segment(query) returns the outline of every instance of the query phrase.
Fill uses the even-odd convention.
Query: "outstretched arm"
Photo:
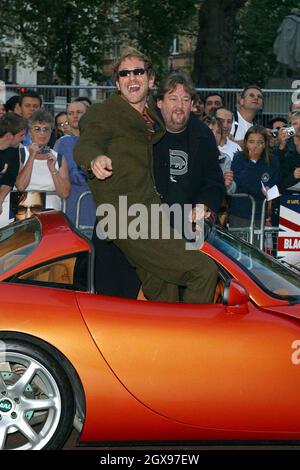
[[[98,179],[103,180],[112,176],[113,171],[112,166],[112,161],[109,157],[102,155],[103,156],[99,156],[92,160],[90,166],[93,173]]]

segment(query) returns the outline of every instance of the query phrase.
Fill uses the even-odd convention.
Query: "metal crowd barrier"
[[[48,85],[22,84],[24,88],[37,91],[42,96],[44,107],[49,111],[55,114],[66,109],[67,104],[79,96],[86,96],[93,102],[102,102],[107,98],[116,90],[115,86],[109,85]],[[293,87],[289,89],[263,89],[264,99],[264,103],[263,112],[258,114],[257,119],[259,123],[265,125],[268,120],[274,116],[286,116],[288,112],[292,97],[297,89]],[[204,98],[207,94],[220,93],[224,98],[224,105],[232,110],[236,109],[242,89],[238,88],[196,88],[197,92]],[[6,99],[13,95],[18,93],[20,86],[16,84],[6,84]],[[295,80],[295,87],[297,83]]]
[[[255,227],[255,214],[256,206],[255,199],[251,195],[244,193],[236,193],[230,196],[233,198],[246,198],[250,200],[251,204],[251,218],[248,226],[242,227],[230,227],[230,224],[227,225],[228,230],[251,244],[255,243],[261,250],[276,257],[278,244],[278,234],[279,230],[278,227],[266,225],[266,218],[267,200],[263,200],[259,227]]]
[[[82,200],[87,196],[92,194],[91,191],[84,191],[79,197],[77,201],[76,212],[75,227],[81,232],[89,238],[90,238],[91,240],[94,227],[95,226],[91,226],[80,224],[80,208]]]
[[[263,110],[255,117],[258,123],[265,126],[270,119],[274,116],[279,116],[286,117],[288,113],[292,98],[296,91],[297,80],[294,83],[295,87],[288,89],[262,89],[264,99]],[[219,88],[214,90],[210,88],[197,88],[198,93],[203,97],[214,92],[221,94],[224,99],[224,105],[231,110],[235,110],[239,102],[242,90],[237,88]]]
[[[278,242],[278,227],[265,225],[266,217],[267,199],[263,201],[261,214],[260,225],[259,227],[255,227],[255,214],[256,206],[255,199],[251,195],[244,193],[236,193],[230,197],[243,198],[248,198],[251,202],[251,216],[249,226],[241,227],[227,227],[229,231],[249,242],[251,244],[253,244],[254,240],[261,250],[276,257]],[[91,238],[94,227],[86,225],[80,224],[80,212],[82,200],[87,196],[92,194],[91,191],[86,191],[79,196],[77,203],[76,212],[75,227],[89,238]]]
[[[80,224],[80,213],[82,200],[87,196],[92,194],[91,191],[84,191],[79,197],[77,201],[76,207],[76,211],[75,222],[74,224],[76,229],[78,230],[86,236],[91,239],[94,227],[95,226],[91,226]],[[67,200],[62,198],[58,197],[60,198],[61,202],[61,211],[66,214],[67,204]],[[54,195],[58,196],[56,192],[47,191],[49,192],[43,192],[47,195]]]
[[[269,254],[275,257],[277,256],[278,240],[278,236],[279,228],[275,226],[266,225],[266,210],[267,202],[266,198],[263,202],[261,214],[261,219],[259,232],[259,248]]]
[[[244,193],[236,193],[230,196],[236,198],[244,199],[246,198],[250,200],[251,204],[251,216],[249,226],[239,227],[230,227],[229,223],[227,229],[239,237],[252,244],[253,244],[254,238],[254,232],[255,226],[254,228],[255,214],[256,206],[255,199],[251,195]]]
[[[251,216],[249,226],[241,227],[231,227],[228,225],[228,230],[236,235],[252,244],[255,242],[261,250],[276,257],[277,253],[278,239],[278,227],[271,226],[267,226],[265,222],[266,220],[267,199],[263,201],[261,214],[260,225],[259,227],[255,227],[255,214],[256,206],[255,199],[251,195],[244,193],[236,193],[230,197],[243,198],[248,198],[251,202]],[[80,211],[82,200],[87,196],[92,194],[91,191],[86,191],[81,194],[77,201],[76,214],[75,227],[89,238],[91,238],[94,227],[80,224]]]
[[[91,226],[80,224],[80,213],[82,200],[87,196],[92,194],[91,191],[84,191],[79,197],[77,201],[75,215],[76,213],[74,224],[76,229],[83,233],[83,234],[91,239],[94,227],[95,226]],[[10,192],[17,193],[24,193],[28,192],[41,193],[47,196],[57,196],[60,200],[61,207],[61,211],[66,214],[67,210],[67,200],[62,198],[54,191],[19,191],[16,189],[14,189]],[[45,207],[46,210],[50,208]]]
[[[236,193],[230,196],[233,198],[246,198],[250,200],[251,204],[251,217],[248,226],[238,227],[231,227],[230,224],[227,224],[228,231],[233,233],[251,244],[255,243],[261,250],[276,257],[278,242],[278,234],[279,230],[278,227],[270,226],[266,225],[266,217],[267,199],[263,201],[259,227],[255,227],[255,214],[256,206],[255,199],[251,195],[244,193]],[[92,237],[94,226],[91,226],[80,224],[80,212],[83,199],[87,196],[92,194],[91,191],[85,191],[78,198],[76,207],[75,228],[89,238]],[[66,213],[66,200],[58,196],[56,192],[52,191],[42,191],[47,195],[55,195],[59,197],[61,202],[61,208],[62,212]],[[11,192],[18,192],[16,189]]]

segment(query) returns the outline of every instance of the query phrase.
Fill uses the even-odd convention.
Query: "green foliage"
[[[167,57],[172,40],[188,22],[190,18],[195,12],[196,0],[130,0],[2,0],[1,6],[0,29],[3,41],[6,35],[19,40],[19,47],[14,48],[15,60],[22,64],[29,57],[33,68],[38,64],[45,68],[45,78],[50,84],[56,76],[61,83],[70,80],[71,66],[80,64],[80,69],[83,76],[97,82],[103,79],[105,59],[114,57],[113,49],[119,49],[122,44],[133,45],[150,55],[154,61],[162,68],[163,64],[162,57]]]
[[[273,75],[277,64],[275,56],[273,52],[273,44],[276,37],[277,31],[284,17],[290,13],[292,8],[299,7],[299,0],[249,0],[243,9],[241,9],[238,16],[237,46],[238,52],[238,80],[240,87],[250,83],[255,83],[261,86],[265,86],[266,80]]]
[[[189,25],[191,18],[195,15],[196,11],[195,5],[199,2],[192,0],[151,0],[138,0],[126,2],[132,14],[132,4],[134,4],[135,13],[134,20],[136,27],[131,35],[134,38],[141,49],[150,56],[157,67],[159,76],[166,71],[166,59],[169,54],[171,44],[174,37],[180,33]]]
[[[16,61],[23,64],[27,56],[34,68],[38,64],[45,67],[45,74],[50,81],[56,74],[62,82],[66,81],[70,67],[70,62],[74,65],[78,63],[81,57],[89,63],[92,54],[94,59],[100,55],[105,39],[105,34],[112,22],[109,17],[110,6],[111,2],[103,0],[95,2],[83,0],[66,1],[56,0],[31,0],[27,1],[17,0],[2,0],[2,4],[0,21],[2,36],[8,35],[16,39],[20,40],[14,52]]]

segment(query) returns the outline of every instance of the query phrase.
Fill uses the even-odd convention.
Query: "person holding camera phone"
[[[32,143],[20,150],[20,167],[16,182],[16,187],[20,192],[27,191],[54,192],[58,195],[46,195],[46,209],[52,209],[61,210],[61,198],[65,199],[69,196],[70,190],[70,184],[67,163],[65,157],[58,154],[48,146],[54,122],[52,116],[44,110],[41,109],[32,114],[29,120],[29,129]]]

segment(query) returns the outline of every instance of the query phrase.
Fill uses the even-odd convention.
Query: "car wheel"
[[[56,360],[41,348],[23,341],[6,339],[1,342],[0,353],[0,449],[34,450],[39,449],[58,449],[62,447],[71,432],[74,416],[74,400],[71,387],[65,372]]]

